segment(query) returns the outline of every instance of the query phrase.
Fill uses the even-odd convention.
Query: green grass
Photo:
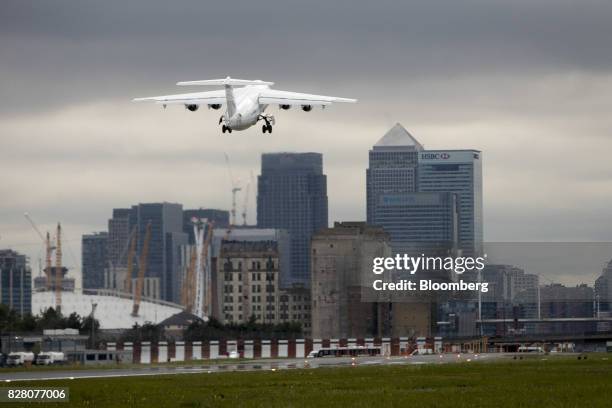
[[[375,407],[379,406],[416,407],[612,407],[612,360],[591,356],[587,361],[567,358],[515,360],[497,362],[410,366],[379,366],[270,371],[262,372],[229,373],[98,379],[86,379],[67,381],[49,381],[23,384],[27,386],[69,386],[71,406],[109,407],[209,407],[274,406]]]

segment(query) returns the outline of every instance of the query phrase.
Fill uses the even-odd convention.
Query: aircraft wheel
[[[222,133],[225,133],[227,129],[226,125],[222,125]]]
[[[232,133],[232,129],[229,127],[227,127],[228,132],[231,133]]]
[[[262,133],[266,133],[267,129],[267,125],[262,125]]]
[[[268,133],[270,133],[271,135],[272,131],[272,127],[269,123],[267,126]]]

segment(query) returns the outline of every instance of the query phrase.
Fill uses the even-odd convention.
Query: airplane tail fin
[[[230,118],[234,115],[236,111],[236,107],[233,90],[232,86],[228,84],[228,85],[223,86],[225,87],[226,98],[227,108],[227,113]]]

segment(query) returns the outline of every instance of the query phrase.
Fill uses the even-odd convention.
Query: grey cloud
[[[234,3],[189,1],[168,3],[164,1],[104,2],[5,2],[0,18],[0,45],[3,51],[1,83],[7,95],[0,103],[2,110],[70,103],[121,96],[126,98],[144,92],[172,90],[172,84],[180,79],[225,75],[259,77],[295,84],[315,85],[319,90],[361,86],[364,81],[391,87],[398,83],[472,75],[490,72],[505,74],[534,72],[543,73],[562,70],[607,71],[612,64],[611,36],[612,3],[595,1],[575,2],[546,0],[535,2],[448,1],[431,2],[322,2],[281,2],[267,1]]]

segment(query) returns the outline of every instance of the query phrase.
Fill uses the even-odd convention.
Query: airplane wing
[[[134,102],[147,101],[152,101],[159,104],[210,104],[226,104],[226,94],[224,90],[217,90],[215,91],[201,92],[171,95],[137,98],[133,99]]]
[[[354,103],[358,100],[353,99],[319,95],[300,93],[269,89],[265,89],[260,92],[259,103],[265,105],[269,104],[290,105],[320,105],[322,106],[329,105],[335,102],[341,102]]]

